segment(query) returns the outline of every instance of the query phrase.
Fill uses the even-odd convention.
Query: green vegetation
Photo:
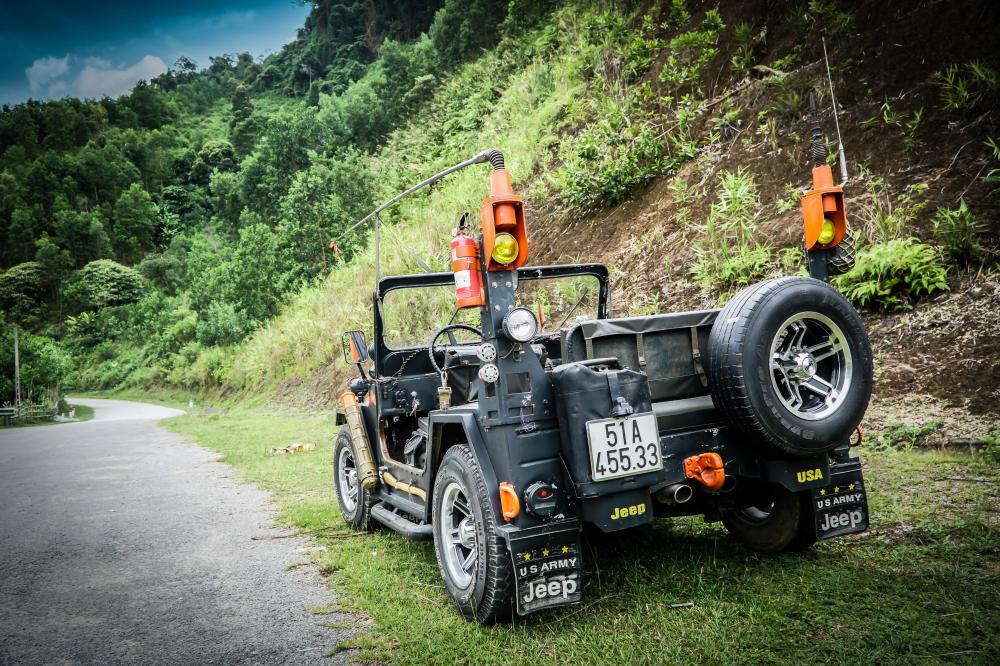
[[[690,519],[657,522],[651,528],[588,540],[585,550],[587,581],[584,605],[528,617],[505,626],[483,627],[466,622],[453,609],[443,587],[432,547],[381,531],[359,536],[345,530],[332,495],[331,462],[334,427],[329,419],[266,416],[243,412],[224,416],[183,417],[166,421],[166,426],[220,452],[242,475],[274,493],[281,521],[314,537],[325,549],[313,558],[340,591],[337,610],[357,611],[373,620],[370,630],[341,647],[359,647],[361,661],[383,663],[463,663],[474,653],[477,663],[609,663],[682,662],[692,657],[711,664],[739,662],[796,663],[820,660],[863,663],[922,660],[990,664],[1000,653],[1000,626],[995,604],[997,535],[991,516],[996,498],[996,469],[978,458],[955,455],[863,450],[874,528],[860,537],[819,544],[809,554],[769,557],[752,554],[728,538],[721,526]],[[284,456],[269,455],[269,449],[294,442],[315,442],[316,451]],[[983,483],[955,483],[950,478],[985,479]]]
[[[855,266],[848,272],[833,279],[832,283],[860,307],[872,306],[892,309],[911,307],[915,298],[948,289],[947,270],[935,249],[913,237],[907,237],[864,247],[858,252]]]
[[[704,239],[694,247],[698,258],[692,270],[697,281],[705,288],[724,291],[744,287],[765,277],[771,265],[772,253],[770,247],[756,239],[756,231],[763,215],[755,181],[752,175],[741,171],[735,172],[725,172],[721,175],[717,201],[712,204],[706,225]]]
[[[32,391],[147,389],[266,396],[285,383],[304,387],[331,363],[343,327],[369,327],[370,281],[375,263],[369,229],[345,231],[373,206],[427,175],[492,145],[504,149],[514,181],[541,214],[536,230],[570,215],[596,225],[644,187],[685,170],[670,186],[677,196],[669,221],[692,232],[661,248],[662,224],[637,230],[635,246],[664,255],[658,266],[673,264],[679,247],[695,247],[694,281],[717,299],[752,281],[801,269],[797,240],[764,237],[776,172],[751,154],[763,151],[797,168],[805,146],[807,95],[815,90],[823,107],[825,88],[813,73],[793,69],[820,56],[815,35],[842,36],[857,27],[855,17],[834,1],[819,0],[753,17],[733,5],[672,0],[649,4],[548,0],[544,2],[456,0],[429,3],[319,0],[293,43],[260,62],[246,54],[212,57],[204,68],[182,57],[170,71],[117,99],[29,102],[0,112],[0,334],[9,338],[14,325],[60,349],[67,361]],[[457,174],[383,215],[382,273],[416,272],[420,263],[444,270],[448,235],[460,213],[478,208],[484,192],[482,172]],[[887,102],[876,117],[878,131],[897,131],[910,152],[931,141],[923,114],[983,114],[995,98],[995,70],[974,60],[924,76],[925,98],[898,112]],[[902,252],[910,235],[930,240],[928,201],[940,201],[919,182],[903,186],[868,175],[866,197],[852,193],[850,219],[869,258]],[[970,190],[968,212],[939,210],[934,235],[950,262],[972,266],[993,256],[978,226],[989,214]],[[927,281],[855,275],[855,302],[894,306],[938,290],[945,274],[937,271]],[[624,311],[640,312],[671,305],[641,287],[622,301]],[[798,209],[797,187],[791,183],[777,200],[778,213]],[[916,259],[911,251],[889,273],[906,273]],[[3,380],[0,403],[13,399],[10,381]],[[766,61],[785,72],[757,76]],[[12,375],[7,352],[2,353],[0,375]],[[980,175],[988,184],[1000,178],[989,166]],[[777,183],[799,177],[783,169]]]
[[[908,152],[913,152],[923,145],[923,141],[919,134],[924,112],[923,108],[918,109],[909,114],[895,111],[887,99],[880,108],[882,124],[897,128],[905,148]],[[881,120],[877,117],[867,119],[862,123],[862,127],[872,127],[877,125]]]
[[[1000,93],[1000,75],[995,69],[980,61],[972,61],[962,65],[952,64],[932,75],[932,82],[939,90],[939,103],[943,109],[953,111],[965,111],[979,107],[984,107],[995,101]]]
[[[956,209],[939,208],[932,219],[934,238],[939,241],[953,260],[958,264],[968,266],[981,256],[984,249],[980,241],[981,235],[986,231],[986,227],[968,207],[963,197]]]
[[[884,431],[869,440],[871,447],[877,449],[886,449],[890,448],[907,451],[911,450],[919,444],[928,435],[938,430],[942,426],[939,421],[931,420],[917,426],[913,426],[897,423],[892,423],[887,426]]]

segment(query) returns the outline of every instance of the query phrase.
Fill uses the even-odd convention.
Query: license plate
[[[597,420],[587,422],[592,478],[596,481],[625,477],[662,469],[663,464],[660,454],[658,435],[655,414],[646,413],[626,417]]]
[[[823,540],[867,530],[869,523],[869,515],[864,483],[860,473],[845,475],[834,475],[834,483],[811,491],[815,509],[816,538]]]

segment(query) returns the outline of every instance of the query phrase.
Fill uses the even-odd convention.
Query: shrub
[[[890,196],[889,189],[882,178],[867,178],[866,188],[871,199],[860,201],[857,205],[858,212],[854,216],[858,222],[863,237],[866,241],[883,243],[906,236],[907,228],[915,221],[922,210],[927,205],[927,201],[917,201],[916,197],[923,194],[928,187],[926,183],[916,183],[909,186],[905,191],[894,198]]]
[[[76,305],[79,310],[92,309],[129,304],[138,301],[145,289],[144,278],[135,270],[110,260],[102,259],[91,262],[75,273],[73,277],[64,289],[66,300]]]
[[[0,306],[13,320],[23,322],[30,322],[38,313],[41,301],[45,291],[46,281],[43,265],[38,262],[32,261],[16,265],[4,272],[0,270]]]
[[[614,206],[624,200],[635,187],[647,185],[662,168],[665,143],[657,137],[656,129],[650,123],[633,124],[622,114],[588,126],[576,140],[574,153],[559,175],[562,198],[572,207],[583,209],[606,205]]]
[[[933,74],[931,78],[932,83],[939,89],[940,102],[942,109],[954,111],[967,111],[993,99],[1000,93],[1000,74],[994,69],[979,61],[973,61],[963,65],[953,64]]]
[[[771,249],[766,245],[757,243],[753,236],[760,220],[760,201],[755,181],[752,175],[740,170],[736,172],[724,172],[721,178],[717,201],[712,204],[705,229],[705,237],[694,246],[698,258],[692,270],[696,280],[702,287],[710,289],[728,289],[745,286],[765,276],[771,261]]]
[[[848,272],[833,279],[833,284],[857,305],[862,307],[871,306],[893,309],[908,307],[919,297],[948,289],[946,278],[947,272],[934,248],[911,237],[868,246],[858,253],[855,266]]]
[[[62,390],[69,380],[73,369],[71,356],[54,340],[22,330],[19,334],[19,343],[21,386],[21,397],[28,402],[46,400],[55,403],[60,399]],[[14,399],[14,381],[13,327],[0,325],[0,404],[12,403]]]
[[[227,302],[216,302],[211,304],[198,320],[197,329],[197,340],[204,345],[228,345],[241,341],[254,327],[244,311]]]
[[[932,220],[934,235],[955,262],[967,266],[981,255],[983,248],[979,240],[980,236],[985,229],[985,225],[978,219],[968,207],[963,197],[958,207],[953,209],[939,208]]]

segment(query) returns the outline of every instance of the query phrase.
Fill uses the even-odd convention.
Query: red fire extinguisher
[[[460,227],[455,233],[450,245],[452,269],[454,274],[457,300],[457,308],[480,307],[484,305],[485,301],[479,257],[479,246],[478,242],[466,234],[464,228]]]

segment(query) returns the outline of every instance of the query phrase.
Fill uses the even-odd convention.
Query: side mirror
[[[368,360],[369,356],[364,333],[359,330],[346,332],[342,336],[342,340],[343,352],[345,360],[349,365],[358,365],[362,364]]]

